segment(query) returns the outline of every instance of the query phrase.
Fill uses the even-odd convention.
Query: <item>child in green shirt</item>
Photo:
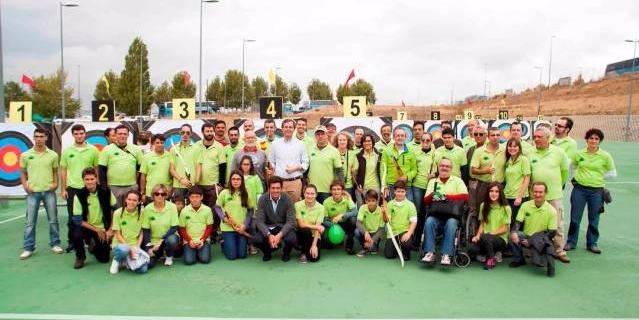
[[[112,243],[114,257],[110,269],[110,274],[117,274],[121,265],[126,263],[129,256],[132,261],[138,259],[147,261],[140,264],[135,264],[136,268],[133,270],[138,273],[147,273],[149,257],[144,251],[140,249],[143,239],[141,219],[141,208],[140,204],[141,196],[138,191],[132,190],[126,193],[124,199],[124,207],[116,210],[113,215],[112,229],[114,232]],[[145,257],[140,257],[140,255],[145,255]]]
[[[331,196],[322,202],[325,210],[324,222],[322,223],[327,230],[334,224],[339,224],[344,230],[346,234],[345,245],[346,252],[350,255],[354,254],[354,233],[357,214],[357,210],[356,206],[349,196],[345,191],[344,183],[340,180],[335,180],[330,184]],[[323,234],[323,243],[330,248],[332,244],[328,240],[328,233]]]
[[[388,203],[382,210],[383,217],[392,230],[392,238],[391,233],[387,231],[387,240],[385,244],[384,254],[387,259],[393,259],[399,257],[392,242],[393,236],[400,246],[404,260],[406,261],[410,260],[411,241],[417,222],[417,216],[416,209],[413,203],[406,198],[407,190],[406,182],[399,180],[394,185],[394,192],[395,198]]]
[[[380,240],[384,232],[384,223],[381,212],[381,208],[378,204],[379,194],[373,189],[366,191],[365,200],[366,205],[360,207],[357,217],[355,236],[358,240],[361,246],[361,250],[357,254],[358,257],[362,257],[369,253],[376,254],[378,250]]]

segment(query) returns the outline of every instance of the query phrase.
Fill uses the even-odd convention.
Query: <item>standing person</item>
[[[393,235],[400,246],[404,261],[409,261],[411,254],[411,241],[416,227],[417,219],[416,210],[414,204],[406,198],[407,189],[404,181],[400,180],[394,184],[394,199],[390,201],[382,211],[384,221],[388,222],[392,229]],[[387,230],[387,239],[385,245],[384,254],[387,259],[395,259],[398,255],[391,239],[391,234]]]
[[[553,239],[557,257],[562,263],[569,263],[570,261],[564,249],[565,241],[563,222],[563,188],[567,182],[569,161],[564,151],[557,147],[549,144],[550,130],[544,127],[540,127],[535,130],[534,134],[535,150],[530,154],[531,170],[531,180],[534,182],[542,181],[546,183],[547,189],[545,193],[545,198],[555,210],[557,222],[557,231]]]
[[[189,124],[183,124],[180,128],[180,142],[170,149],[170,173],[173,179],[173,196],[174,198],[178,196],[185,200],[188,196],[188,191],[196,182],[196,170],[199,154],[199,149],[191,142],[192,130],[192,126]]]
[[[240,161],[247,155],[251,160],[254,168],[254,172],[260,179],[265,180],[265,174],[266,154],[261,150],[256,147],[256,134],[252,131],[246,131],[244,134],[245,146],[241,148],[238,152],[236,152],[232,160],[227,163],[227,169],[230,165],[231,170],[241,170]]]
[[[325,126],[327,130],[326,135],[327,133],[328,139],[329,141],[333,141],[334,138],[336,134],[337,128],[336,130],[336,125],[332,123],[329,123],[325,125]]]
[[[225,184],[228,180],[230,174],[234,157],[243,147],[243,143],[240,143],[239,129],[235,126],[228,129],[228,133],[229,143],[224,150],[224,154],[226,166],[226,171],[224,176],[223,176]]]
[[[191,265],[199,261],[200,263],[207,264],[211,261],[211,250],[209,238],[213,227],[213,214],[211,208],[203,204],[202,205],[203,193],[202,187],[196,186],[189,190],[189,198],[190,204],[182,209],[179,216],[178,229],[183,242],[184,258],[185,265]]]
[[[111,274],[118,274],[121,263],[127,264],[127,258],[131,260],[144,259],[139,257],[146,254],[141,248],[143,237],[141,222],[141,195],[138,191],[132,190],[125,195],[124,206],[116,210],[113,214],[112,229],[114,234],[112,242],[113,254],[113,259],[109,270]],[[148,262],[137,266],[134,271],[138,273],[146,273],[148,269]]]
[[[433,142],[436,148],[437,149],[445,145],[445,141],[443,136],[445,130],[450,129],[450,130],[453,134],[452,133],[453,138],[451,143],[460,147],[463,149],[463,144],[461,140],[457,139],[453,136],[455,136],[453,129],[452,122],[447,120],[443,120],[442,122],[441,120],[441,128],[442,132],[441,137],[437,139]]]
[[[20,259],[27,259],[32,255],[35,249],[36,231],[38,212],[41,201],[46,211],[48,219],[50,240],[49,245],[54,253],[60,254],[65,251],[60,247],[59,228],[57,214],[57,202],[55,192],[58,185],[58,155],[46,146],[46,142],[48,138],[48,133],[44,130],[39,128],[34,130],[34,147],[21,154],[20,159],[20,179],[23,189],[27,193],[26,202],[27,207],[26,214],[26,221],[24,234],[23,251],[20,255]]]
[[[486,128],[478,124],[473,130],[473,134],[475,143],[466,150],[466,154],[467,164],[471,163],[475,150],[482,147],[486,142],[487,133],[486,132]],[[462,180],[468,185],[471,180],[476,180],[476,177],[472,173],[468,165],[463,167],[462,168]]]
[[[172,266],[174,254],[179,241],[178,235],[176,235],[178,223],[178,215],[176,206],[172,203],[166,200],[168,196],[167,187],[163,185],[156,185],[153,189],[153,201],[144,208],[142,219],[142,225],[144,236],[143,244],[145,249],[151,258],[149,264],[149,268],[153,268],[161,257],[165,256],[164,266]]]
[[[381,208],[378,204],[379,200],[379,193],[376,191],[371,189],[366,192],[365,197],[365,204],[360,207],[358,211],[355,234],[355,238],[360,242],[361,249],[357,254],[358,257],[362,257],[369,253],[373,254],[377,254],[379,247],[379,243],[384,233],[384,223]]]
[[[252,204],[256,204],[258,199],[264,191],[262,183],[260,177],[256,174],[252,159],[249,155],[244,155],[240,161],[238,169],[242,174],[244,178],[244,182]]]
[[[474,137],[475,128],[479,126],[480,125],[478,120],[474,119],[468,121],[467,126],[467,134],[466,136],[462,138],[462,146],[465,151],[468,151],[471,147],[476,145],[476,140]]]
[[[100,154],[99,163],[100,170],[100,179],[106,179],[105,183],[113,193],[116,199],[119,208],[123,205],[121,202],[125,194],[131,190],[138,190],[138,171],[143,160],[143,156],[139,147],[133,144],[126,143],[129,137],[129,130],[127,126],[123,125],[119,125],[115,128],[116,136],[116,142],[104,148]]]
[[[566,154],[571,161],[577,152],[577,142],[571,137],[569,135],[573,127],[574,122],[571,118],[567,117],[561,117],[554,125],[554,131],[555,135],[551,143],[551,144],[556,146],[562,149]]]
[[[506,154],[505,182],[504,193],[507,200],[511,208],[511,227],[514,226],[514,221],[519,211],[519,209],[522,203],[528,201],[529,193],[529,188],[531,171],[530,162],[528,158],[524,156],[520,141],[510,137],[506,144],[507,153]]]
[[[75,194],[73,205],[74,239],[74,247],[76,259],[74,265],[75,270],[83,267],[86,259],[85,243],[89,249],[99,263],[107,263],[109,259],[111,239],[113,235],[112,226],[112,219],[113,209],[116,204],[116,200],[108,187],[98,187],[98,175],[94,168],[85,168],[82,173],[84,188]]]
[[[248,131],[255,131],[255,125],[252,119],[245,119],[243,123],[243,130],[245,134]],[[242,136],[240,140],[240,144],[243,145],[245,144],[244,136]]]
[[[315,262],[319,261],[321,254],[321,241],[322,235],[325,229],[322,223],[324,219],[325,210],[323,206],[316,201],[317,192],[316,188],[312,183],[304,187],[304,200],[299,201],[294,204],[298,229],[297,230],[297,237],[300,248],[301,254],[299,259],[300,263]]]
[[[409,150],[410,150],[414,152],[419,151],[422,147],[422,143],[421,139],[424,132],[424,123],[421,121],[415,121],[413,122],[412,131],[413,140],[407,143]]]
[[[391,124],[387,123],[385,123],[380,127],[381,138],[380,140],[376,142],[374,146],[378,153],[382,154],[384,149],[389,146],[393,144],[391,137],[392,132],[392,128]]]
[[[171,194],[170,187],[172,182],[170,172],[170,156],[164,149],[166,138],[161,134],[156,134],[151,137],[152,151],[144,155],[140,171],[141,175],[140,184],[140,189],[145,195],[144,203],[148,203],[152,201],[152,191],[153,187],[159,184],[163,184],[167,186],[169,195]]]
[[[150,152],[152,148],[149,144],[150,139],[152,135],[151,132],[147,131],[141,131],[138,135],[137,137],[136,144],[140,149],[143,155],[145,155]]]
[[[469,194],[470,196],[469,207],[471,215],[477,218],[477,213],[479,209],[480,202],[485,199],[489,183],[496,181],[500,183],[503,182],[505,162],[506,162],[505,149],[500,146],[499,141],[501,135],[498,129],[491,126],[488,130],[488,143],[481,147],[475,150],[470,165],[470,172],[474,175],[474,179],[471,179],[469,183]]]
[[[354,187],[354,172],[356,172],[358,168],[358,162],[356,158],[356,153],[353,149],[353,141],[348,133],[344,132],[339,132],[333,141],[333,145],[337,148],[342,166],[346,191],[354,201],[356,199]]]
[[[103,134],[109,144],[114,144],[116,141],[116,137],[115,128],[109,127],[105,129]]]
[[[393,145],[386,148],[382,151],[381,168],[381,175],[386,175],[381,179],[385,182],[383,198],[394,198],[394,186],[396,181],[405,181],[404,187],[408,189],[415,176],[417,171],[415,154],[409,150],[405,144],[406,134],[403,130],[396,128],[393,137]],[[413,201],[412,196],[412,192],[407,196],[410,201]]]
[[[578,242],[579,228],[585,207],[588,206],[588,226],[586,234],[586,247],[588,251],[596,254],[600,254],[601,250],[598,246],[599,231],[598,227],[599,221],[599,216],[603,209],[603,196],[605,184],[605,179],[615,178],[617,175],[615,165],[612,157],[607,151],[600,149],[600,144],[604,139],[604,133],[599,129],[588,129],[585,136],[586,140],[586,148],[577,151],[574,156],[572,162],[575,169],[575,176],[573,180],[574,187],[570,198],[571,204],[571,216],[567,243],[564,249],[569,250],[576,248]]]
[[[346,234],[345,245],[346,252],[350,255],[354,254],[354,233],[356,222],[357,212],[357,208],[355,204],[345,192],[343,182],[340,180],[335,180],[330,184],[331,196],[324,200],[322,204],[325,210],[323,226],[328,229],[334,224],[339,224]],[[333,247],[328,238],[327,233],[324,237],[324,242],[329,248]]]
[[[412,184],[412,198],[416,208],[417,216],[417,222],[415,234],[419,235],[423,234],[423,225],[424,227],[426,213],[423,207],[423,201],[429,180],[435,177],[433,173],[433,166],[434,148],[432,144],[432,135],[429,133],[423,133],[421,137],[421,147],[419,150],[415,150],[417,172]],[[421,241],[421,237],[413,237],[412,248],[419,248]]]
[[[97,169],[99,158],[99,152],[96,147],[91,145],[86,142],[86,130],[84,126],[79,123],[71,127],[71,132],[74,139],[74,144],[64,149],[60,161],[61,197],[67,202],[68,220],[67,226],[68,228],[68,245],[66,249],[67,253],[73,250],[73,202],[76,193],[84,187],[82,176],[83,169],[91,167]]]
[[[511,210],[504,195],[501,183],[497,182],[491,182],[488,187],[488,191],[480,205],[478,217],[479,225],[475,235],[472,237],[470,246],[471,256],[477,256],[481,254],[485,256],[485,262],[484,269],[489,270],[495,267],[497,262],[495,258],[496,253],[506,249],[508,240],[509,228],[511,221]]]
[[[358,152],[356,157],[358,162],[357,171],[355,178],[355,183],[357,190],[361,195],[365,194],[369,190],[374,190],[380,193],[380,171],[381,155],[374,147],[374,137],[370,134],[365,134],[362,138],[362,150]]]
[[[466,166],[467,162],[466,154],[463,149],[463,148],[458,145],[456,145],[453,131],[450,127],[442,130],[442,135],[443,145],[437,148],[434,154],[434,162],[437,168],[440,161],[444,158],[450,159],[453,163],[452,174],[457,177],[461,177],[461,167]]]
[[[363,128],[359,127],[356,127],[354,131],[354,149],[357,154],[362,148],[362,138],[364,134],[364,132]]]
[[[280,243],[284,243],[281,260],[285,262],[290,261],[290,254],[293,248],[297,245],[297,241],[295,231],[295,213],[294,204],[288,194],[282,192],[283,179],[277,176],[272,176],[268,182],[268,193],[263,194],[258,201],[256,217],[256,227],[257,229],[252,238],[253,245],[259,248],[263,253],[262,261],[267,261],[271,260],[273,251],[277,249]],[[293,125],[291,126],[289,140],[292,136]]]
[[[291,198],[293,202],[299,201],[302,187],[302,176],[309,166],[309,159],[305,145],[298,140],[293,138],[293,134],[295,126],[295,121],[291,119],[285,119],[282,123],[283,138],[277,140],[271,145],[271,149],[268,158],[270,166],[274,170],[267,170],[267,176],[275,175],[282,178],[282,188]]]
[[[196,169],[196,180],[204,191],[204,196],[203,200],[204,204],[212,208],[216,204],[217,190],[217,186],[222,183],[221,179],[225,176],[226,168],[226,162],[223,145],[216,141],[215,134],[215,127],[209,123],[204,123],[201,128],[203,139],[199,141],[195,144],[198,149],[198,163]],[[216,219],[215,226],[219,226],[219,220]]]
[[[530,153],[534,152],[535,147],[529,143],[522,139],[523,130],[523,126],[521,122],[517,121],[514,121],[510,126],[510,138],[514,139],[520,142],[522,151],[522,154],[528,157],[529,157]]]
[[[242,173],[235,169],[231,174],[228,184],[229,187],[221,192],[216,204],[222,211],[216,211],[222,221],[220,228],[222,232],[222,250],[226,258],[230,260],[243,259],[247,257],[247,237],[250,224],[255,206],[246,188],[244,179]]]
[[[224,147],[226,147],[229,143],[229,139],[225,136],[226,132],[226,123],[222,120],[215,120],[213,124],[214,132],[214,137],[215,141],[219,143]]]
[[[264,124],[263,131],[264,129],[265,138],[259,140],[258,145],[259,149],[264,152],[267,156],[269,155],[270,147],[276,140],[276,122],[272,119],[265,119]]]
[[[315,142],[313,138],[307,134],[307,120],[304,118],[299,118],[295,119],[296,123],[296,132],[295,137],[305,145],[307,149],[308,149],[315,145]]]

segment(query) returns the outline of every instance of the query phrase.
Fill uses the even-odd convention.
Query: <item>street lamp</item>
[[[60,40],[61,62],[61,72],[60,76],[61,88],[61,94],[62,116],[62,120],[65,121],[66,117],[65,95],[64,90],[65,81],[64,76],[64,58],[63,47],[64,49],[63,42],[63,7],[77,7],[80,5],[73,3],[66,3],[60,2],[59,7],[60,5]]]
[[[553,44],[553,39],[557,37],[553,35],[552,35],[550,39],[550,51],[549,60],[548,79],[548,89],[550,89],[551,85],[551,72],[552,62]]]
[[[1,11],[1,3],[0,6],[0,123],[6,122],[5,121],[5,111],[4,92],[4,88],[3,67],[3,56],[2,51],[3,53],[2,44],[2,34]]]
[[[625,140],[629,142],[630,134],[630,118],[632,105],[633,85],[634,77],[633,73],[635,72],[635,64],[637,45],[639,43],[639,39],[632,40],[625,40],[625,42],[632,43],[634,44],[633,57],[632,64],[632,68],[630,76],[630,80],[629,99],[626,118],[626,125]]]
[[[541,93],[542,89],[542,78],[543,68],[540,66],[534,66],[534,69],[538,69],[539,71],[539,89],[537,101],[538,106],[537,107],[537,116],[541,115],[540,114]]]
[[[248,42],[254,42],[257,40],[253,39],[243,39],[242,48],[242,91],[241,89],[242,94],[241,105],[241,109],[244,110],[245,104],[244,106],[245,94],[245,82],[244,80],[245,76],[244,72],[245,64],[245,44]]]
[[[220,1],[216,0],[200,0],[200,23],[199,46],[199,82],[198,86],[199,92],[199,97],[198,101],[199,105],[199,114],[201,117],[202,109],[202,32],[203,10],[203,3],[216,3]]]

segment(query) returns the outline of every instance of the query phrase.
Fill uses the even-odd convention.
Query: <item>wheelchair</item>
[[[453,243],[453,255],[451,259],[456,266],[461,268],[465,268],[469,266],[471,262],[471,258],[467,251],[470,240],[474,234],[476,222],[472,222],[473,218],[469,216],[470,211],[467,203],[465,203],[461,219],[457,219],[458,222]],[[436,247],[440,245],[443,240],[443,233],[438,233],[436,240]],[[424,256],[423,246],[420,245],[419,253],[421,258]],[[428,219],[430,206],[426,206],[426,219]],[[424,240],[424,233],[421,234],[422,245]],[[423,230],[426,230],[425,225]]]

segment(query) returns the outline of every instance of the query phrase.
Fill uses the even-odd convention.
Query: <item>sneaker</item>
[[[63,249],[58,245],[54,245],[56,246],[51,247],[51,251],[56,254],[60,254],[64,253],[64,249]]]
[[[268,253],[264,253],[263,258],[262,256],[262,261],[266,262],[271,260],[272,258],[272,256],[270,252]]]
[[[34,251],[25,250],[20,254],[19,258],[22,260],[28,259],[28,258],[32,256],[33,252]]]
[[[422,263],[426,263],[429,264],[434,262],[435,256],[433,252],[429,252],[424,255],[424,256],[421,260]]]
[[[307,258],[305,254],[301,254],[303,255],[300,255],[299,260],[299,262],[303,264],[307,263]]]
[[[281,257],[281,260],[284,262],[288,262],[290,259],[290,253],[283,253]]]
[[[485,270],[489,270],[494,268],[496,264],[496,262],[494,258],[489,258],[487,259],[486,259],[484,267]]]
[[[497,252],[494,257],[494,258],[497,263],[501,263],[503,259],[502,254],[501,252]]]
[[[251,245],[250,247],[249,245],[249,249],[248,251],[249,255],[255,255],[259,252],[258,251],[255,247]]]
[[[65,250],[66,253],[69,253],[74,250],[74,248],[73,244],[70,243]]]
[[[166,266],[172,266],[173,264],[173,257],[166,257],[164,264]]]
[[[364,257],[368,252],[367,250],[363,249],[364,250],[360,250],[356,255],[358,257]]]
[[[450,266],[451,264],[451,259],[449,255],[442,255],[442,257],[440,263],[442,265],[446,266]]]
[[[477,261],[481,263],[484,263],[486,260],[486,256],[482,255],[477,255],[476,258]]]
[[[591,246],[586,249],[591,252],[596,254],[600,254],[602,253],[601,249],[598,246],[594,245],[596,246]]]
[[[117,274],[119,272],[120,262],[116,261],[118,260],[113,259],[109,271],[112,274]]]

